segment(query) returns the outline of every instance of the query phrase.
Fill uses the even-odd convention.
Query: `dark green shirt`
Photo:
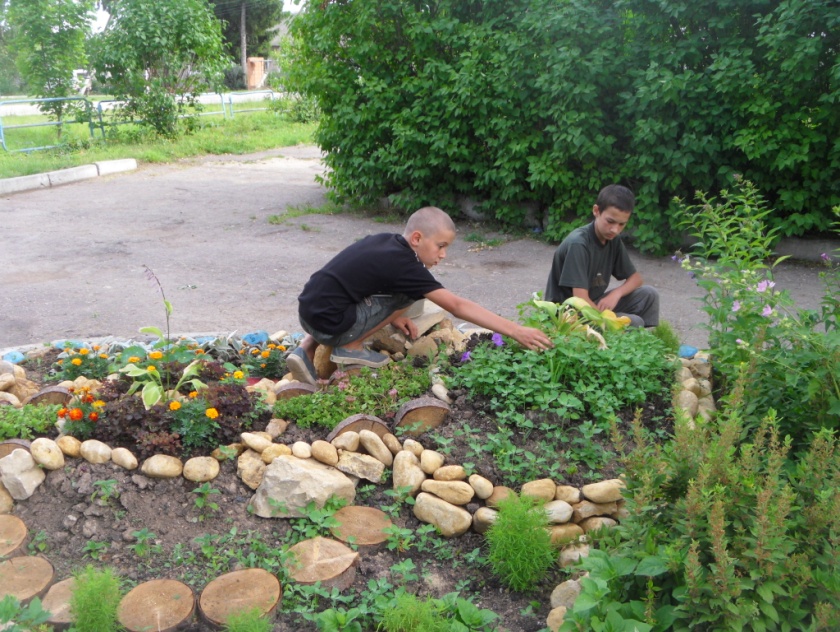
[[[573,288],[583,288],[588,290],[590,299],[596,304],[606,291],[612,276],[619,280],[624,280],[636,272],[623,243],[619,236],[602,245],[595,234],[594,222],[570,232],[555,251],[544,297],[548,301],[560,303],[573,295]]]

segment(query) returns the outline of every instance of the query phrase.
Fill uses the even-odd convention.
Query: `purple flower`
[[[820,254],[820,258],[825,262],[830,262],[830,256],[826,253],[824,252]]]
[[[502,346],[505,344],[501,334],[497,333],[494,333],[491,337],[491,339],[494,345],[498,347]]]
[[[762,312],[762,316],[766,317],[770,317],[771,316],[773,311],[771,307],[768,305],[766,305],[763,310]]]
[[[740,302],[737,300],[733,302],[732,308],[732,312],[736,312],[740,310],[741,306]]]
[[[691,271],[688,274],[691,279],[695,279],[696,277],[696,276],[695,272]]]
[[[757,292],[762,293],[766,291],[767,289],[771,289],[775,286],[775,282],[764,280],[760,281],[756,287]]]
[[[745,344],[745,341],[739,338],[736,339],[736,344],[741,345]]]
[[[460,362],[464,363],[470,361],[471,359],[470,351],[465,351],[462,355],[460,359]]]

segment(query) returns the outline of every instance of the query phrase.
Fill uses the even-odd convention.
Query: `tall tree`
[[[110,5],[111,17],[108,27],[102,34],[95,66],[100,76],[109,77],[116,97],[127,101],[124,113],[140,118],[162,135],[173,136],[178,132],[178,121],[201,90],[217,88],[225,65],[220,24],[205,0],[180,0],[176,2],[161,2],[157,0],[120,0]]]
[[[239,58],[243,71],[247,73],[247,57],[256,53],[267,54],[266,46],[273,36],[272,28],[280,22],[283,9],[283,0],[211,0],[215,15],[224,22],[223,28],[226,50],[234,59]]]
[[[85,67],[87,62],[84,45],[86,34],[89,30],[95,0],[10,0],[8,7],[7,17],[13,33],[13,46],[17,52],[16,59],[17,65],[32,94],[42,98],[68,97],[76,93],[73,70]],[[65,100],[40,104],[41,110],[60,121],[72,107]]]

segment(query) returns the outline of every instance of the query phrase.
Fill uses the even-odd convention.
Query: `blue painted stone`
[[[259,331],[253,332],[246,334],[242,337],[243,341],[252,346],[257,345],[264,344],[268,342],[269,336],[268,332],[261,330]]]
[[[695,347],[687,345],[681,345],[679,348],[679,357],[688,359],[693,358],[697,354],[699,350]]]
[[[18,351],[14,350],[9,352],[8,352],[2,356],[2,359],[13,364],[17,364],[24,360],[24,355]]]
[[[85,346],[84,342],[73,340],[58,340],[51,343],[53,347],[62,350],[68,347],[79,349]]]
[[[212,336],[199,336],[195,338],[194,339],[196,343],[201,345],[209,343],[215,340],[216,338]]]

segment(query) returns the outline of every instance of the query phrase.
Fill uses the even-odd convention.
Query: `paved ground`
[[[309,275],[347,244],[367,234],[385,231],[401,232],[401,226],[348,216],[309,215],[272,226],[267,219],[292,207],[319,206],[324,200],[324,189],[314,181],[322,169],[317,147],[294,147],[243,157],[208,157],[170,165],[144,166],[134,172],[107,176],[58,187],[14,194],[0,199],[0,351],[62,339],[136,335],[140,326],[165,326],[165,311],[158,289],[144,277],[144,264],[155,271],[172,306],[171,331],[179,333],[299,330],[295,299]],[[509,318],[516,316],[516,305],[529,299],[534,290],[543,290],[554,246],[522,238],[488,250],[470,252],[474,244],[458,240],[436,272],[445,286]],[[676,327],[686,343],[702,347],[706,341],[696,286],[670,257],[633,256],[647,283],[659,288],[662,298],[662,316]],[[787,265],[777,272],[778,285],[789,289],[801,307],[817,307],[822,289],[815,266]],[[460,237],[483,231],[480,226],[459,225]]]

